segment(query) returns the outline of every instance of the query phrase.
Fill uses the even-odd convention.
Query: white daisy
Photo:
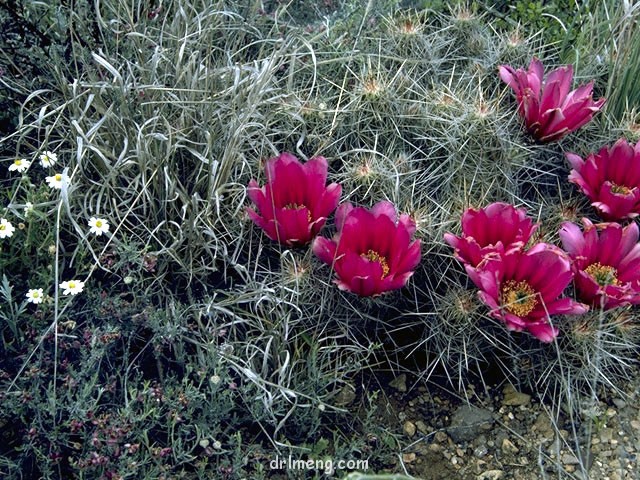
[[[45,151],[44,153],[39,156],[40,162],[43,167],[50,167],[54,165],[57,161],[57,154],[54,153],[49,151]]]
[[[21,173],[26,171],[30,166],[31,162],[25,159],[15,159],[14,161],[8,168],[9,171],[16,171]]]
[[[63,295],[75,295],[83,291],[84,286],[84,282],[77,280],[72,280],[63,282],[59,285],[63,290]]]
[[[4,218],[0,218],[0,239],[2,239],[7,238],[12,236],[15,230],[15,227],[8,221]]]
[[[93,233],[99,236],[109,231],[110,225],[105,219],[95,217],[91,217],[88,223],[90,227],[90,233]]]
[[[34,304],[39,304],[43,302],[44,296],[43,289],[41,288],[37,288],[39,289],[29,289],[27,293],[26,292],[27,301]]]
[[[63,188],[62,187],[63,180],[67,180],[68,182],[68,177],[64,174],[55,174],[55,175],[47,177],[45,179],[48,184],[50,188],[59,189]]]

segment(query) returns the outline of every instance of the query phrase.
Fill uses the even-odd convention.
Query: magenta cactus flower
[[[569,181],[577,185],[589,198],[601,217],[607,221],[614,221],[634,218],[640,214],[640,141],[634,146],[628,143],[626,139],[621,138],[611,147],[605,146],[597,153],[590,153],[585,160],[573,153],[565,154],[573,168],[569,176]]]
[[[504,322],[508,330],[527,331],[543,342],[551,342],[559,334],[558,329],[551,324],[550,316],[557,314],[581,314],[587,311],[588,307],[569,298],[560,298],[562,293],[573,278],[570,259],[562,250],[549,244],[539,243],[527,251],[512,250],[502,255],[487,256],[476,269],[466,264],[467,273],[479,289],[479,298],[491,308],[490,315]]]
[[[458,237],[450,233],[444,234],[444,240],[454,249],[456,258],[463,263],[476,267],[486,255],[497,252],[504,253],[514,250],[522,249],[528,242],[539,225],[533,223],[531,219],[526,216],[526,210],[503,202],[496,202],[480,209],[469,208],[462,214],[462,236]]]
[[[267,161],[265,165],[267,184],[261,189],[254,179],[249,182],[247,194],[259,211],[248,208],[247,213],[256,225],[263,229],[269,238],[289,246],[297,246],[309,243],[318,233],[325,223],[328,216],[336,209],[341,192],[341,186],[336,183],[326,185],[328,166],[327,160],[323,157],[314,157],[302,165],[294,155],[284,153]]]
[[[604,97],[595,102],[592,97],[593,81],[579,87],[575,90],[570,91],[573,75],[573,69],[571,65],[564,66],[554,70],[544,79],[544,66],[539,59],[533,58],[527,70],[521,69],[514,70],[511,66],[505,65],[499,67],[499,77],[514,90],[518,104],[518,110],[530,134],[540,142],[549,142],[558,140],[588,123],[596,112],[600,110],[605,102]]]
[[[340,289],[349,291],[362,296],[373,296],[402,288],[414,272],[420,260],[421,250],[420,240],[410,241],[417,227],[408,215],[404,214],[398,216],[394,205],[386,200],[378,203],[370,210],[360,207],[353,207],[349,202],[339,206],[336,212],[337,233],[332,240],[318,236],[313,243],[313,251],[321,261],[332,266],[337,276],[335,282]]]
[[[632,223],[624,227],[616,223],[608,223],[595,225],[587,219],[583,219],[584,231],[572,222],[563,222],[559,234],[564,248],[573,260],[573,267],[575,274],[574,281],[578,297],[584,302],[594,306],[609,309],[630,304],[640,304],[640,258],[639,229],[637,224]]]

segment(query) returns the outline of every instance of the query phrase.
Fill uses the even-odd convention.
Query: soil
[[[401,375],[386,381],[385,395],[378,396],[378,412],[385,412],[377,419],[401,434],[402,452],[395,466],[388,469],[389,473],[405,472],[416,478],[425,480],[448,479],[469,479],[486,480],[499,479],[528,480],[538,478],[619,480],[640,478],[637,455],[640,450],[640,411],[637,407],[640,394],[640,375],[634,375],[635,381],[628,383],[620,393],[605,392],[590,408],[588,414],[577,418],[530,393],[520,392],[508,383],[486,387],[469,385],[462,397],[444,389]]]

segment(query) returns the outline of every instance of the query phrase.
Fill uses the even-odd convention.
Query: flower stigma
[[[505,282],[502,288],[502,302],[505,309],[511,313],[520,317],[526,316],[534,309],[538,302],[535,290],[525,281],[516,282],[515,280],[510,280]]]
[[[625,186],[616,184],[612,182],[611,183],[611,192],[615,194],[618,194],[627,195],[631,193],[631,189]]]
[[[584,272],[591,276],[596,282],[599,286],[604,287],[610,285],[618,285],[617,271],[614,267],[608,266],[597,262],[590,265],[584,269]]]

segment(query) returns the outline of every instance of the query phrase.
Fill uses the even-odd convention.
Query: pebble
[[[622,409],[627,406],[627,404],[624,400],[619,398],[616,398],[611,401],[615,404],[614,405],[619,409]]]
[[[529,404],[531,400],[531,396],[527,394],[517,391],[510,383],[504,387],[503,392],[504,396],[502,402],[503,405],[512,406],[518,406],[525,405]]]
[[[497,480],[503,478],[505,472],[501,470],[487,470],[479,475],[477,478],[479,480]]]
[[[346,406],[353,402],[356,398],[355,387],[349,384],[345,384],[340,390],[336,396],[334,401],[337,406]]]
[[[478,436],[484,431],[490,430],[494,420],[493,413],[489,410],[466,405],[462,405],[456,409],[452,416],[450,424],[447,431],[454,442],[459,443],[466,441],[471,441]]]
[[[429,432],[429,430],[427,426],[422,420],[419,420],[415,422],[417,429],[417,430],[424,434],[430,433]]]
[[[445,432],[439,431],[440,432],[436,432],[434,436],[434,440],[439,443],[443,443],[447,442],[448,438],[447,434]]]
[[[553,439],[554,433],[554,429],[550,418],[545,412],[541,412],[538,416],[531,430],[538,432],[538,434],[546,440],[550,440]]]
[[[407,383],[406,385],[407,378],[406,374],[401,374],[389,383],[389,386],[393,388],[402,393],[408,392],[407,391]]]
[[[428,449],[432,452],[440,452],[443,448],[440,444],[436,443],[430,443]]]
[[[603,428],[600,432],[600,438],[601,442],[606,443],[611,441],[613,437],[613,430],[610,428]]]
[[[409,437],[413,437],[415,435],[416,431],[416,425],[410,421],[406,421],[403,426],[404,431]]]
[[[576,465],[580,463],[579,459],[574,455],[569,453],[565,453],[561,455],[561,460],[564,465]]]
[[[501,447],[503,452],[508,453],[518,453],[519,451],[518,447],[510,440],[506,438],[504,439],[503,439]]]
[[[480,445],[473,450],[473,454],[478,458],[485,457],[483,456],[487,455],[488,451],[487,447],[484,445]]]
[[[404,463],[413,463],[416,459],[416,454],[412,452],[410,453],[406,453],[402,454],[402,458]]]

